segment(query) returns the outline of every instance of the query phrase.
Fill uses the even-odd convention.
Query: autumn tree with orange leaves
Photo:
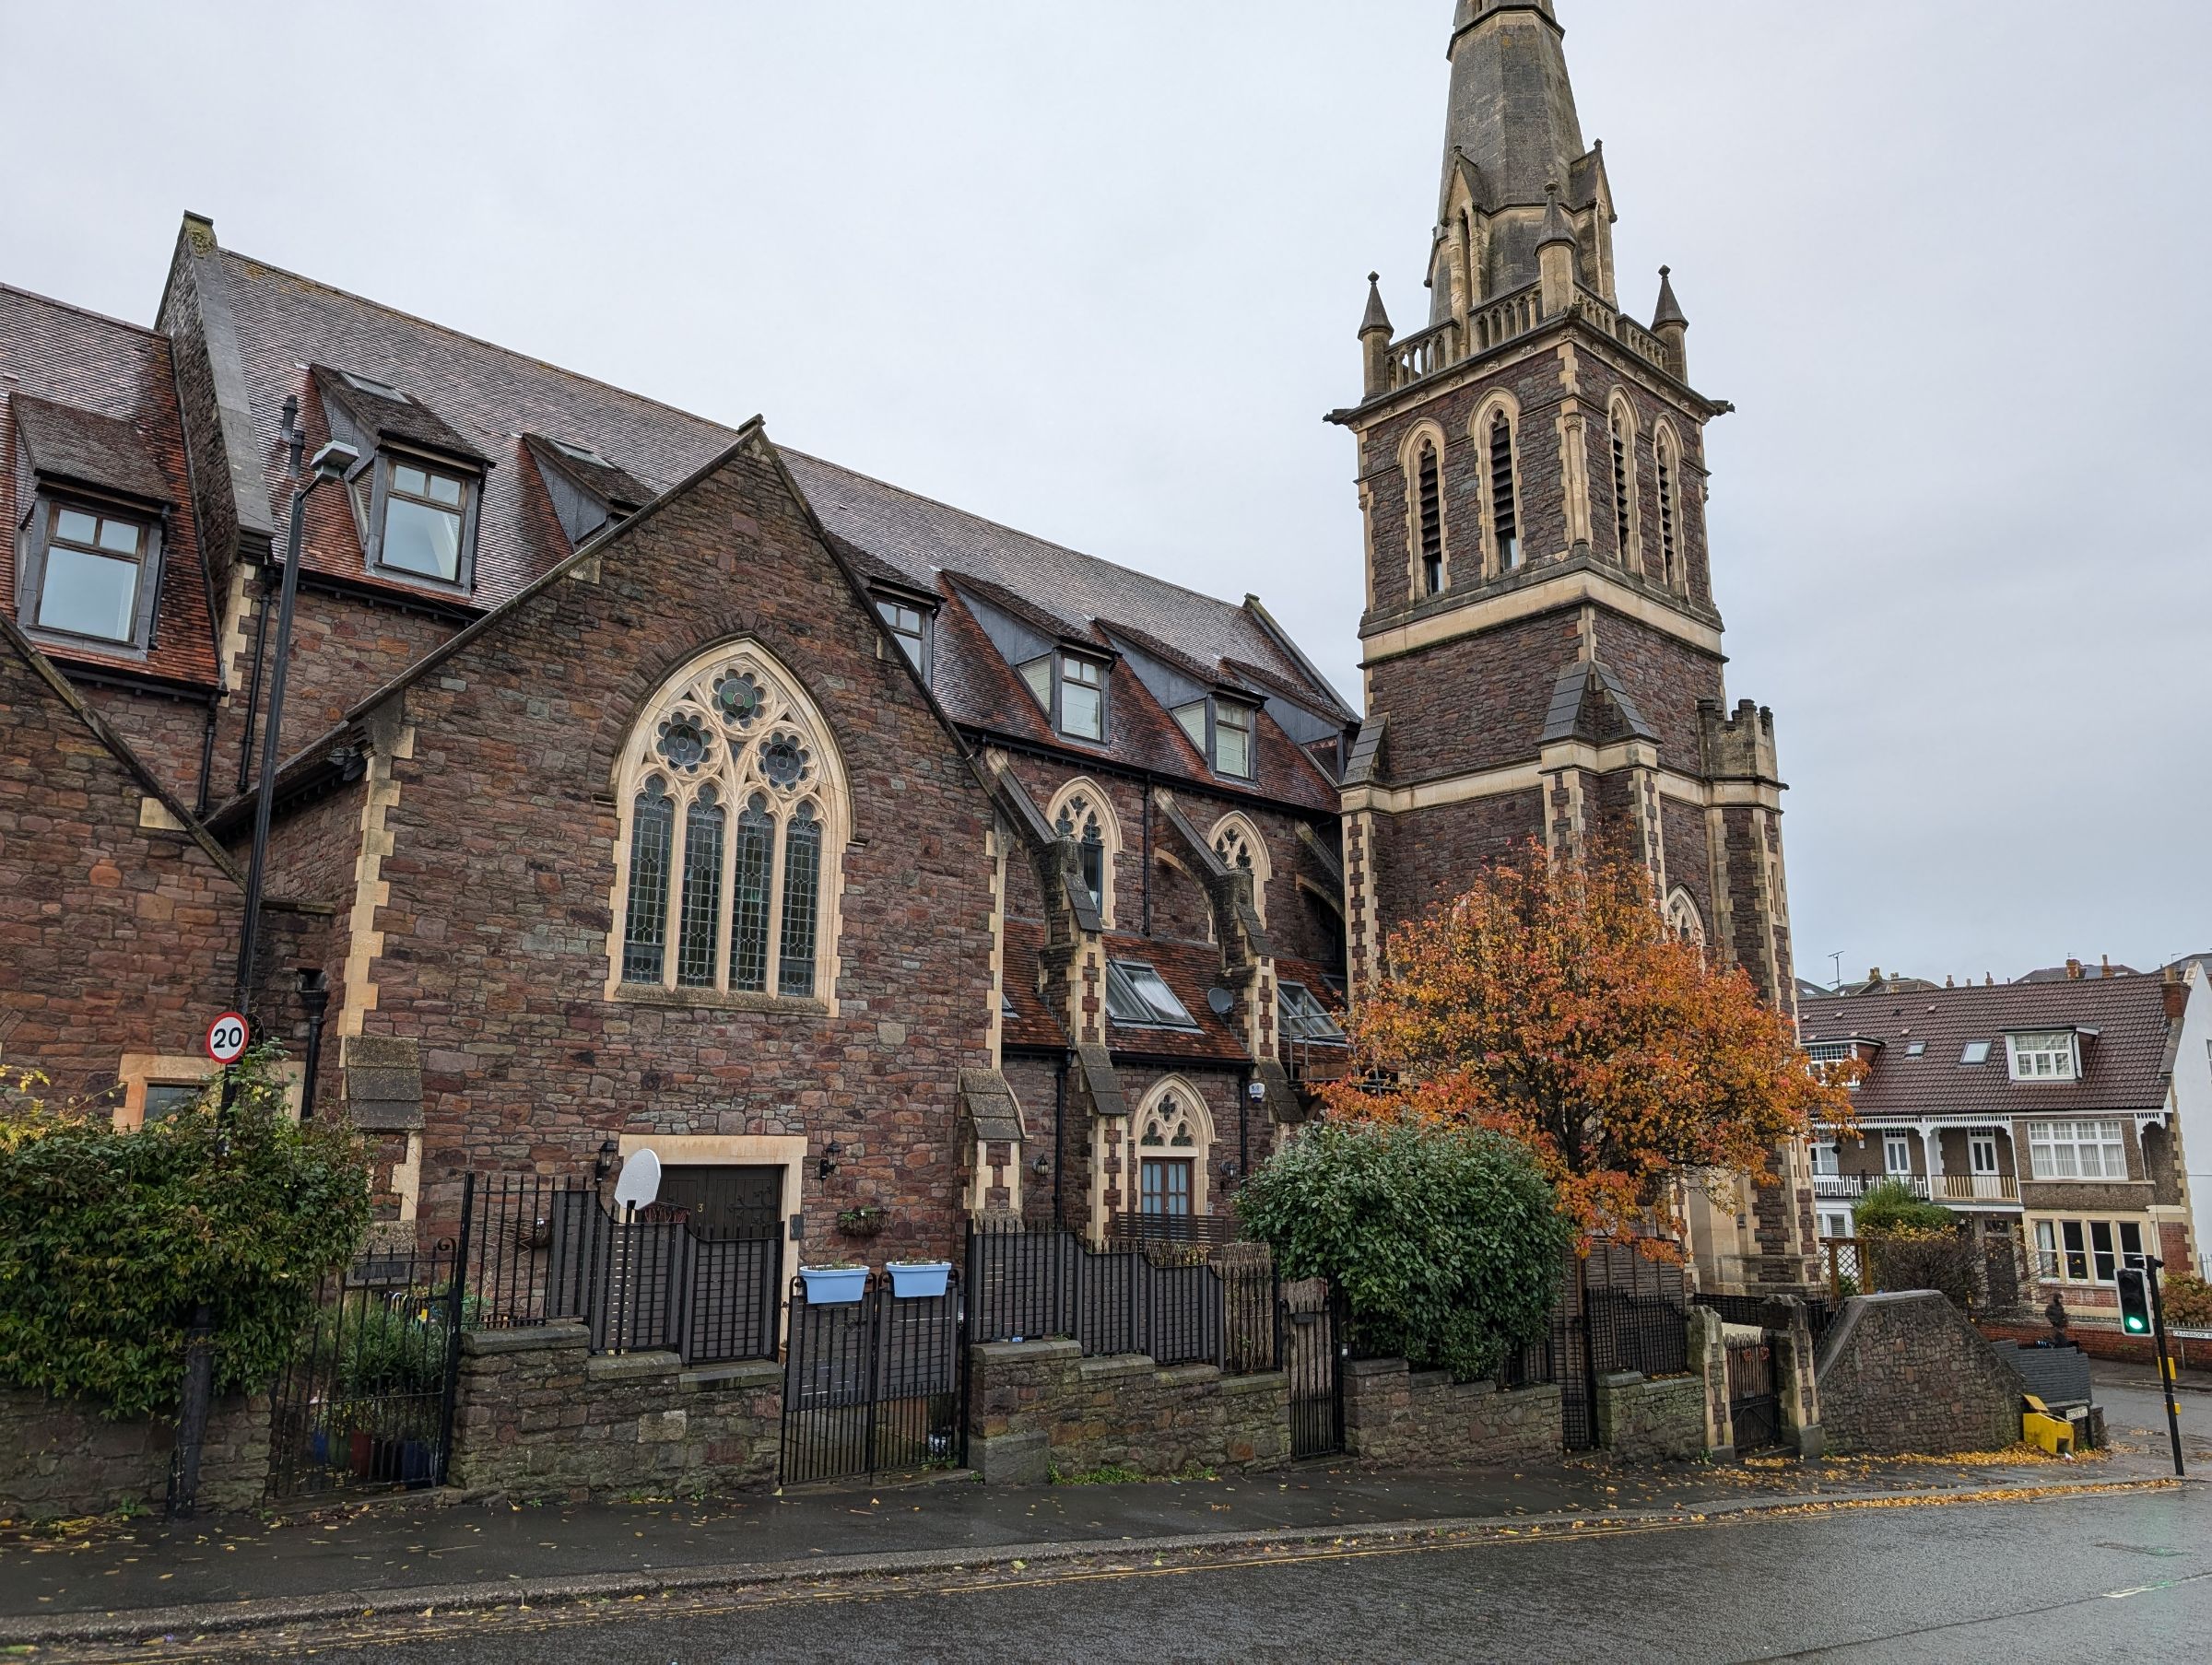
[[[1810,1067],[1788,1015],[1764,1003],[1741,968],[1720,968],[1664,926],[1645,869],[1621,861],[1554,862],[1534,842],[1453,902],[1392,933],[1385,979],[1361,996],[1351,1019],[1356,1072],[1324,1090],[1332,1116],[1492,1128],[1524,1143],[1558,1191],[1559,1208],[1587,1242],[1601,1236],[1672,1237],[1679,1231],[1671,1180],[1700,1169],[1729,1170],[1771,1183],[1774,1148],[1820,1125],[1853,1126],[1845,1074]]]

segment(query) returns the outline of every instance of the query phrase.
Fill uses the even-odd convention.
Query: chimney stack
[[[2067,980],[2081,980],[2083,977],[2083,963],[2077,958],[2070,957],[2065,961]]]
[[[2185,981],[2171,978],[2162,984],[2161,991],[2165,1016],[2170,1024],[2178,1024],[2183,1020],[2189,996],[2189,986]]]

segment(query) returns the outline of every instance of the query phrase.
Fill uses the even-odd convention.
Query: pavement
[[[1888,1509],[1908,1505],[2073,1497],[2157,1484],[2171,1472],[2158,1394],[2117,1380],[2100,1386],[2115,1448],[2073,1464],[2008,1453],[1968,1460],[1800,1461],[1767,1457],[1741,1464],[1629,1468],[1590,1459],[1523,1469],[1408,1476],[1339,1465],[1173,1483],[1005,1488],[951,1480],[904,1489],[813,1489],[701,1503],[562,1507],[457,1501],[450,1494],[413,1494],[304,1517],[171,1524],[109,1521],[0,1534],[0,1652],[32,1647],[40,1659],[111,1657],[100,1646],[206,1636],[217,1650],[405,1614],[411,1624],[457,1612],[517,1614],[564,1603],[582,1611],[633,1600],[708,1599],[714,1591],[853,1589],[877,1582],[1045,1574],[1128,1556],[1194,1557],[1370,1553],[1531,1536]],[[2212,1471],[2212,1403],[2192,1397],[2183,1404],[2192,1464]]]

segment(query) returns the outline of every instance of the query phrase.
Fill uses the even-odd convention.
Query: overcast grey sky
[[[1359,558],[1351,440],[1319,418],[1356,396],[1363,274],[1377,266],[1402,328],[1426,316],[1418,278],[1436,198],[1451,0],[816,0],[810,5],[112,5],[0,0],[0,136],[14,197],[0,223],[0,280],[148,322],[182,209],[211,214],[227,246],[729,422],[763,411],[773,437],[1014,524],[1231,598],[1256,591],[1355,699]],[[1712,428],[1714,579],[1729,630],[1729,693],[1777,709],[1799,969],[2008,975],[2074,954],[2147,965],[2212,944],[2207,690],[2205,223],[2212,8],[2196,0],[1559,1],[1585,135],[1606,139],[1625,303],[1648,316],[1658,263],[1674,264],[1700,387],[1741,407]]]

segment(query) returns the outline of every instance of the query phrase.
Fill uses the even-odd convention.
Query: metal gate
[[[465,1203],[461,1245],[443,1239],[430,1249],[364,1254],[322,1288],[315,1311],[273,1397],[270,1495],[279,1499],[341,1491],[413,1488],[443,1483],[450,1448],[467,1227]]]
[[[1288,1378],[1291,1457],[1296,1460],[1341,1453],[1345,1446],[1344,1386],[1347,1342],[1344,1332],[1342,1301],[1324,1278],[1283,1284],[1277,1305],[1277,1356]]]
[[[1756,1342],[1735,1342],[1728,1344],[1726,1365],[1730,1409],[1735,1448],[1739,1454],[1775,1446],[1781,1439],[1781,1411],[1776,1372],[1777,1345],[1773,1337],[1768,1335]]]
[[[941,1295],[900,1297],[884,1274],[871,1274],[855,1300],[809,1302],[804,1278],[794,1280],[790,1296],[779,1480],[782,1484],[958,1466],[966,1463],[966,1354],[961,1285],[954,1272]]]

